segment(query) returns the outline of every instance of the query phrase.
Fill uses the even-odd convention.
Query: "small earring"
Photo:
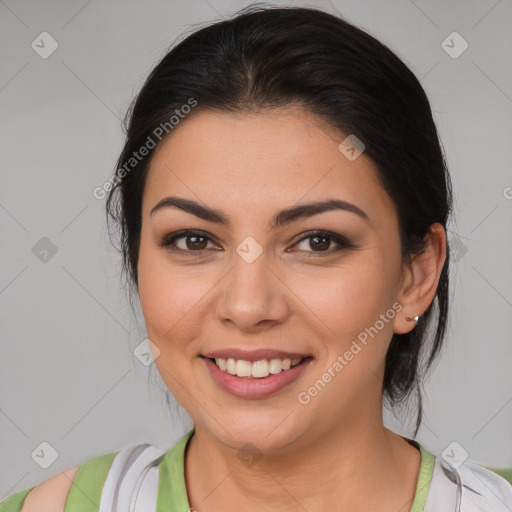
[[[409,321],[415,321],[416,325],[418,323],[419,317],[420,316],[416,316],[412,318],[407,316],[406,315],[406,320]]]

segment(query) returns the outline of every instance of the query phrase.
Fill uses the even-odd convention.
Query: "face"
[[[196,424],[224,444],[237,449],[249,440],[263,451],[275,451],[320,439],[329,432],[354,429],[381,417],[381,394],[384,359],[401,305],[397,305],[403,280],[397,215],[393,203],[378,182],[375,167],[364,153],[352,161],[337,148],[346,136],[328,131],[313,115],[290,109],[251,115],[233,115],[209,111],[197,112],[176,128],[152,158],[143,196],[141,240],[138,267],[140,300],[149,339],[154,343],[155,364],[170,391],[189,413]],[[277,370],[268,377],[240,377],[218,368],[206,355],[235,359],[234,368],[238,373]],[[309,204],[330,202],[340,207],[303,209],[292,213],[279,213]],[[286,355],[294,365],[302,357],[300,365],[287,370]],[[166,201],[169,196],[190,202]]]

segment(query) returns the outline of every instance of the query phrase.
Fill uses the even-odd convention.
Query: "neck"
[[[185,476],[190,504],[197,512],[271,510],[312,512],[334,508],[338,511],[399,510],[408,512],[414,497],[420,462],[420,452],[401,437],[384,427],[380,417],[369,423],[366,416],[365,424],[353,424],[349,428],[340,421],[340,427],[316,434],[310,432],[279,453],[265,453],[252,464],[239,456],[239,452],[225,446],[203,429],[197,426],[187,448],[185,467]]]

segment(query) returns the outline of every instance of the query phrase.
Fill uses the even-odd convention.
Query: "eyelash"
[[[317,237],[320,238],[327,238],[339,245],[334,250],[320,251],[301,251],[312,254],[314,254],[307,257],[313,257],[332,254],[336,252],[354,247],[347,239],[331,232],[320,230],[310,232],[305,236],[298,240],[294,245],[296,245],[308,239]],[[164,237],[159,244],[159,246],[167,248],[168,250],[192,256],[199,256],[204,254],[209,249],[193,250],[187,250],[170,247],[175,241],[181,238],[186,238],[192,236],[196,236],[207,239],[211,241],[210,237],[204,232],[196,230],[185,230],[175,233],[173,233]]]

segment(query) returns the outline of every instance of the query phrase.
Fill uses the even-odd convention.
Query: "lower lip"
[[[272,374],[263,378],[245,378],[230,374],[226,371],[221,370],[214,362],[207,358],[201,357],[205,362],[212,378],[221,388],[235,396],[248,399],[257,398],[265,398],[277,392],[293,382],[300,376],[312,360],[312,357],[307,357],[298,365],[288,370],[281,371],[279,374]]]

